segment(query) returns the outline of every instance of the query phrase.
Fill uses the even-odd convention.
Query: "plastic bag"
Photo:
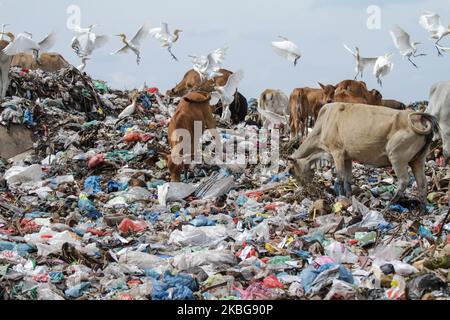
[[[228,236],[226,227],[222,226],[204,227],[195,227],[188,225],[182,227],[182,231],[176,230],[171,234],[168,243],[171,244],[176,244],[182,246],[207,246],[215,242],[220,241]]]
[[[340,280],[334,279],[336,280],[333,280],[331,288],[327,295],[325,296],[324,300],[348,300],[355,299],[356,297],[356,292],[354,287],[346,282]]]
[[[191,268],[209,265],[215,266],[216,265],[236,265],[237,263],[236,258],[232,252],[222,250],[218,251],[204,251],[189,253],[178,255],[174,257],[173,262],[174,267],[180,270],[187,270]]]
[[[344,263],[355,264],[358,260],[358,256],[357,256],[349,251],[344,244],[340,243],[336,241],[332,241],[329,245],[325,247],[325,254],[334,260],[334,262],[339,263]]]
[[[36,182],[41,180],[42,172],[41,165],[35,164],[28,167],[15,166],[6,171],[3,178],[7,181],[8,185],[14,185],[29,182]]]
[[[180,183],[168,183],[158,187],[158,199],[160,205],[165,206],[169,203],[181,200],[193,194],[196,189],[196,187],[190,184]]]

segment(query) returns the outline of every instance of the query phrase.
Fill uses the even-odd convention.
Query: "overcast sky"
[[[32,32],[35,39],[41,39],[53,29],[58,35],[58,42],[53,50],[63,54],[68,61],[76,66],[81,64],[69,45],[73,33],[66,27],[69,16],[66,12],[69,5],[78,5],[81,10],[81,23],[84,28],[93,23],[100,24],[96,31],[100,34],[114,35],[123,32],[132,37],[144,22],[149,21],[155,28],[162,21],[168,22],[171,29],[178,28],[183,29],[182,37],[173,49],[180,61],[175,63],[168,53],[149,37],[143,45],[142,62],[138,68],[133,54],[112,56],[108,53],[120,48],[121,42],[116,36],[103,48],[95,52],[86,70],[93,77],[107,81],[112,87],[133,89],[146,82],[151,86],[157,86],[163,91],[174,86],[191,66],[190,54],[206,54],[222,46],[230,47],[224,67],[233,71],[244,69],[246,76],[239,89],[247,98],[256,97],[266,88],[278,88],[289,94],[294,87],[313,86],[318,82],[335,84],[341,80],[354,78],[354,58],[343,49],[342,42],[352,47],[358,45],[364,56],[377,56],[394,51],[395,71],[384,79],[384,86],[381,90],[368,69],[364,79],[370,88],[378,88],[386,98],[394,98],[406,102],[427,99],[430,87],[436,82],[450,79],[450,54],[440,59],[426,32],[417,22],[423,9],[440,13],[444,26],[450,23],[450,0],[239,0],[168,0],[164,1],[142,0],[113,1],[109,0],[38,0],[0,0],[0,23],[10,23],[8,30],[16,33],[26,31]],[[420,69],[415,69],[397,53],[388,31],[395,22],[408,31],[413,39],[423,43],[420,50],[429,56],[416,59]],[[271,48],[271,41],[276,40],[278,35],[284,35],[299,45],[302,57],[296,69],[291,63],[276,55]],[[370,30],[367,26],[368,14],[367,9],[371,4],[381,7],[381,29]],[[450,36],[441,43],[450,47]]]

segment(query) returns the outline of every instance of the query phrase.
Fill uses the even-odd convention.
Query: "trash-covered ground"
[[[286,172],[286,156],[295,151],[295,142],[284,141],[281,146],[281,173],[273,174],[259,165],[218,167],[197,166],[185,183],[170,183],[164,154],[168,152],[167,124],[176,107],[173,101],[167,101],[153,89],[142,89],[137,110],[132,117],[118,120],[116,116],[130,104],[129,93],[111,90],[102,82],[93,81],[71,69],[64,70],[56,75],[12,69],[12,96],[2,103],[1,120],[4,127],[18,122],[37,133],[33,150],[10,161],[4,158],[1,164],[0,225],[0,299],[100,299],[151,300],[282,299],[450,299],[450,224],[447,193],[449,181],[437,150],[427,165],[429,188],[427,215],[420,215],[414,196],[415,188],[413,179],[408,190],[408,200],[389,206],[395,187],[392,170],[371,169],[354,164],[354,199],[335,199],[331,171],[327,168],[318,170],[314,184],[301,188]],[[244,129],[241,125],[234,129],[237,136]],[[226,142],[230,133],[224,133],[222,137]],[[245,131],[258,129],[253,126],[247,126]]]

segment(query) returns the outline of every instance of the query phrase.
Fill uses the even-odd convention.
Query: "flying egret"
[[[413,66],[417,68],[417,65],[410,58],[413,57],[426,56],[426,54],[417,54],[417,46],[421,42],[411,42],[410,35],[399,26],[395,24],[390,32],[395,45],[400,52],[403,57],[407,57],[410,62]]]
[[[179,29],[175,29],[173,34],[172,35],[169,31],[168,23],[162,22],[160,27],[151,29],[149,33],[154,38],[160,42],[162,47],[167,49],[168,51],[171,55],[174,60],[178,61],[177,57],[172,53],[171,49],[173,44],[177,42],[179,39],[179,34],[183,31]]]
[[[33,40],[29,34],[22,33],[18,34],[15,38],[7,47],[2,50],[7,55],[12,56],[21,53],[28,53],[32,52],[35,60],[40,65],[39,56],[40,52],[46,52],[50,50],[54,45],[56,41],[56,34],[53,32],[48,35],[41,41],[37,43]]]
[[[387,75],[393,70],[394,66],[393,62],[389,60],[392,55],[393,54],[386,54],[386,55],[378,57],[374,66],[373,73],[377,79],[377,81],[382,88],[382,83],[381,78]]]
[[[150,25],[147,21],[138,31],[134,37],[129,41],[128,40],[125,34],[123,34],[123,33],[116,35],[122,39],[122,41],[125,45],[124,47],[120,49],[115,52],[111,53],[112,55],[119,54],[127,53],[131,51],[134,52],[137,57],[137,64],[139,65],[141,60],[140,55],[140,47],[144,39],[149,35]]]
[[[297,45],[295,44],[287,38],[282,36],[278,36],[284,41],[280,41],[272,42],[272,46],[275,52],[282,57],[283,57],[294,63],[294,66],[296,66],[298,61],[301,57],[301,53]]]
[[[82,64],[77,67],[77,69],[81,72],[83,72],[87,64],[87,61],[91,59],[88,57],[82,57],[81,60]]]
[[[222,75],[219,70],[221,69],[224,61],[227,48],[220,48],[205,56],[190,56],[193,60],[193,69],[198,72],[202,80],[206,79],[210,80]]]
[[[140,95],[140,94],[136,92],[131,95],[132,103],[132,104],[127,107],[120,113],[118,117],[119,119],[123,119],[130,116],[134,114],[136,110],[137,101]]]
[[[74,50],[77,56],[81,58],[86,57],[92,55],[93,51],[102,47],[106,44],[110,37],[103,35],[97,35],[91,31],[97,25],[92,25],[87,28],[76,27],[73,31],[77,34],[72,38],[71,46]]]
[[[450,25],[446,27],[442,25],[440,17],[437,13],[427,11],[420,16],[419,23],[424,29],[430,33],[431,39],[437,40],[435,43],[439,56],[443,56],[439,47],[439,42],[445,37],[450,34]]]
[[[229,122],[231,118],[230,106],[233,102],[238,88],[239,83],[241,82],[244,77],[244,73],[241,69],[231,75],[228,80],[225,86],[221,87],[215,87],[215,91],[211,94],[211,98],[210,105],[217,105],[220,100],[222,104],[223,110],[221,119],[225,122]]]
[[[355,47],[355,52],[352,51],[347,45],[343,44],[345,49],[349,52],[355,57],[356,61],[356,68],[355,70],[357,73],[354,79],[357,80],[358,76],[361,75],[361,80],[363,77],[363,75],[365,68],[375,64],[377,60],[377,58],[371,58],[361,57],[360,53],[360,49],[357,47]]]

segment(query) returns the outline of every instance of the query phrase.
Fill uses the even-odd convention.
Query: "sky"
[[[121,89],[132,89],[140,86],[145,82],[164,91],[173,87],[193,65],[189,55],[205,55],[218,48],[225,46],[229,48],[224,67],[233,71],[244,70],[245,76],[238,89],[248,98],[257,96],[266,89],[282,89],[288,96],[295,87],[317,87],[317,82],[335,84],[344,79],[353,79],[355,72],[355,60],[343,47],[343,42],[352,48],[359,46],[363,56],[377,56],[393,52],[394,71],[383,80],[383,89],[378,86],[371,70],[367,70],[364,79],[370,88],[379,89],[385,98],[408,102],[428,99],[429,90],[434,83],[450,78],[450,53],[440,59],[427,33],[418,23],[420,14],[425,10],[439,12],[444,25],[450,24],[450,0],[444,0],[215,0],[168,0],[164,1],[144,0],[113,1],[107,0],[38,0],[0,0],[0,23],[10,24],[7,31],[15,33],[26,31],[31,32],[35,40],[40,40],[53,30],[57,33],[58,41],[51,51],[60,52],[72,65],[79,65],[80,61],[70,47],[73,32],[66,25],[74,17],[66,11],[75,4],[80,10],[80,20],[82,28],[94,23],[99,25],[95,33],[110,35],[111,39],[106,46],[95,52],[85,71],[95,78],[107,81],[110,86]],[[184,31],[173,49],[180,62],[173,61],[168,52],[162,49],[154,39],[148,37],[142,45],[142,63],[139,67],[133,54],[111,56],[110,53],[121,47],[120,39],[114,36],[122,32],[132,37],[146,20],[155,28],[163,21],[168,23],[171,30],[178,28]],[[428,55],[415,59],[420,69],[415,69],[407,60],[403,60],[390,37],[389,30],[394,24],[398,24],[411,34],[412,40],[422,42],[419,51]],[[286,36],[298,45],[303,56],[296,67],[273,52],[271,44],[280,35]],[[374,11],[367,12],[370,5],[379,8],[379,23],[371,24],[380,28],[368,28],[367,23],[378,16]],[[442,45],[450,47],[450,36],[442,41]]]

